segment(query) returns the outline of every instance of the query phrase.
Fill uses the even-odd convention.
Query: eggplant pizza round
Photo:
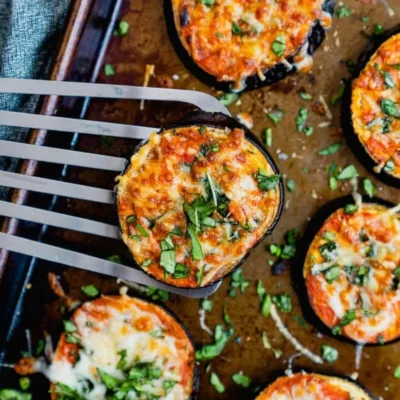
[[[280,216],[283,200],[283,189],[278,171],[269,156],[245,133],[245,129],[197,125],[189,125],[164,130],[159,134],[153,133],[148,140],[132,157],[124,173],[119,177],[117,189],[117,205],[123,240],[133,255],[135,261],[145,271],[156,279],[175,286],[192,288],[206,286],[221,279],[238,266],[265,235],[271,231]]]
[[[172,13],[166,12],[171,16],[172,22],[167,16],[167,21],[172,38],[184,50],[177,52],[184,58],[189,57],[196,67],[214,81],[214,86],[219,87],[218,83],[230,83],[232,89],[238,91],[248,88],[254,88],[274,83],[294,70],[308,71],[312,65],[312,54],[325,37],[324,30],[331,26],[334,1],[330,0],[292,0],[263,2],[252,0],[166,0],[167,10],[172,8]]]
[[[364,203],[360,206],[350,204],[336,210],[326,219],[312,241],[305,258],[303,271],[306,289],[312,309],[325,326],[331,329],[332,335],[339,335],[361,344],[381,344],[392,341],[400,336],[400,288],[399,284],[400,270],[400,225],[399,214],[395,214],[396,209],[391,209],[377,203]]]
[[[193,345],[184,328],[168,313],[162,308],[151,303],[124,295],[122,296],[106,296],[84,304],[76,310],[71,320],[64,321],[65,331],[61,336],[48,374],[51,381],[51,395],[53,400],[68,399],[128,399],[149,400],[156,399],[189,400],[194,389],[195,375],[195,354]]]
[[[311,373],[298,373],[291,375],[279,378],[265,389],[256,399],[257,400],[339,400],[373,400],[373,397],[363,388],[358,384],[346,378],[342,378]]]
[[[400,66],[400,33],[392,36],[381,44],[379,48],[372,54],[357,78],[352,82],[351,97],[351,132],[361,146],[361,154],[366,153],[372,162],[374,172],[384,179],[385,175],[398,180],[396,185],[400,185]],[[387,182],[392,185],[393,179]]]

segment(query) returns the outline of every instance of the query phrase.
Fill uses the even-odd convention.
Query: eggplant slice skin
[[[354,205],[353,196],[346,196],[331,201],[321,208],[312,219],[308,225],[300,245],[296,261],[297,268],[293,267],[291,271],[291,277],[293,285],[298,294],[305,319],[322,333],[342,341],[369,346],[387,344],[399,340],[400,333],[393,330],[393,326],[371,335],[365,340],[360,340],[355,333],[357,326],[361,332],[362,323],[367,328],[369,318],[380,318],[386,316],[372,306],[382,298],[369,297],[375,294],[368,281],[372,276],[371,285],[375,281],[374,272],[376,268],[371,268],[371,260],[375,262],[376,252],[381,250],[367,226],[365,232],[361,232],[360,240],[357,244],[361,250],[355,257],[353,252],[346,252],[346,247],[336,245],[334,236],[335,230],[331,227],[344,228],[350,226],[349,236],[356,240],[357,229],[353,229],[348,223],[352,217],[360,219],[356,211],[352,214],[349,208],[346,215],[344,211],[347,205]],[[328,287],[332,285],[344,285],[351,288],[350,293],[354,301],[354,308],[344,310],[343,304],[334,301],[334,296],[327,298],[326,293],[334,294],[336,286]],[[377,214],[376,218],[394,205],[379,198],[364,198],[363,202],[367,215]],[[384,283],[390,286],[391,291],[387,296],[395,296],[398,291],[396,271],[383,269],[385,276]],[[336,307],[340,307],[344,315],[340,319],[335,312]],[[349,260],[345,267],[339,259],[344,260],[347,256]],[[322,257],[322,263],[315,262],[323,253],[326,258]],[[357,265],[353,265],[350,256],[357,259]],[[322,285],[326,286],[325,293],[320,290]],[[375,234],[383,234],[382,227]],[[335,246],[330,246],[329,242],[334,242]],[[400,319],[400,313],[397,311],[397,318]],[[329,253],[334,256],[329,260]],[[314,268],[312,276],[310,267]],[[396,309],[400,310],[400,302]],[[324,229],[329,226],[331,231]],[[341,234],[338,238],[343,241]],[[363,260],[369,261],[364,265]],[[370,222],[376,221],[372,217]]]
[[[371,60],[378,53],[384,49],[385,44],[392,40],[397,36],[397,42],[400,42],[400,25],[371,39],[365,50],[361,53],[357,61],[353,78],[351,81],[347,82],[346,89],[343,97],[341,117],[343,130],[348,143],[353,152],[363,165],[382,182],[395,187],[400,188],[400,165],[396,167],[399,161],[393,166],[398,171],[395,174],[392,169],[390,160],[389,163],[389,168],[373,154],[375,150],[384,153],[384,147],[378,142],[386,143],[390,140],[388,136],[380,136],[388,134],[391,128],[389,122],[395,120],[392,116],[388,115],[383,111],[383,118],[381,122],[376,118],[368,123],[371,125],[369,129],[375,130],[382,126],[382,133],[374,132],[370,138],[371,147],[374,142],[377,150],[369,149],[366,147],[366,143],[361,140],[354,123],[355,118],[359,119],[360,115],[356,116],[353,109],[354,105],[354,87],[360,80],[360,74],[367,74],[367,68],[369,68],[369,74],[376,74],[375,78],[380,86],[385,85],[387,89],[391,89],[387,85],[393,86],[392,74],[399,72],[387,65],[383,66],[377,63],[372,64]],[[382,98],[377,102],[376,106],[382,109]],[[400,155],[400,147],[395,158],[399,159]],[[393,88],[395,91],[400,89]],[[359,92],[361,88],[357,88]],[[372,138],[376,135],[376,139]],[[380,122],[375,124],[376,121]]]
[[[257,396],[255,400],[270,400],[278,398],[274,396],[283,396],[288,395],[291,399],[296,400],[298,395],[299,400],[311,395],[315,396],[315,390],[320,391],[318,398],[328,400],[332,399],[337,400],[347,400],[350,398],[353,400],[375,400],[375,397],[365,388],[357,382],[347,377],[343,376],[326,375],[310,372],[302,371],[289,375],[281,374],[272,382]]]
[[[163,235],[162,242],[156,243],[156,252],[159,253],[152,264],[147,263],[143,267],[143,260],[137,258],[131,249],[135,266],[139,267],[150,276],[166,284],[177,287],[195,289],[201,287],[207,287],[221,280],[240,267],[252,251],[275,227],[283,210],[284,198],[284,191],[282,181],[275,163],[270,155],[249,130],[237,121],[220,113],[207,113],[200,110],[184,118],[180,123],[165,127],[158,133],[162,135],[169,135],[174,131],[182,135],[185,130],[196,128],[196,135],[200,135],[197,139],[202,140],[200,130],[208,138],[207,128],[211,132],[221,132],[226,129],[244,136],[241,140],[244,146],[250,146],[254,155],[248,155],[256,158],[265,165],[269,175],[276,177],[274,188],[265,192],[265,196],[271,199],[271,209],[268,213],[268,224],[261,220],[256,222],[256,226],[248,230],[254,229],[256,234],[247,236],[253,241],[237,256],[234,263],[217,266],[217,268],[210,267],[206,269],[206,273],[200,281],[199,275],[203,273],[200,262],[203,266],[207,263],[205,259],[195,260],[194,248],[199,246],[192,244],[197,241],[192,233],[201,234],[198,230],[192,229],[190,233],[186,228],[189,224],[194,228],[193,222],[190,218],[190,210],[179,207],[180,218],[176,219],[176,224],[182,231],[180,236],[172,232],[174,226],[170,226],[169,232],[165,231],[165,225],[163,221],[153,227]],[[163,240],[172,240],[174,246],[170,246],[170,250],[176,250],[175,255],[175,272],[178,264],[179,266],[178,278],[174,273],[165,274],[166,265],[160,266],[161,256],[160,251],[167,249],[168,245]],[[126,211],[122,211],[127,203],[125,189],[121,190],[122,185],[119,183],[116,189],[117,193],[116,198],[120,224],[125,242],[129,244],[127,240]],[[134,151],[119,179],[120,183],[124,181],[127,174],[131,172],[131,161],[135,159],[135,155],[142,151],[149,142],[143,141]],[[231,229],[235,230],[231,237],[235,236],[235,240],[246,234],[242,226],[238,225]],[[208,216],[215,217],[217,222],[224,226],[228,216],[223,213],[219,216],[219,212]],[[195,204],[198,198],[192,195],[186,202],[189,206]],[[247,179],[250,184],[254,185],[257,181],[248,175]],[[208,190],[210,177],[207,177],[208,184],[204,178],[204,190]],[[214,229],[201,225],[201,230],[210,232]],[[182,262],[182,251],[185,247],[187,251],[184,256],[184,261],[187,265]],[[215,154],[209,153],[210,158],[216,156],[219,152],[219,147]],[[231,199],[225,198],[229,209]],[[189,268],[186,272],[186,276],[182,276],[185,267]],[[205,177],[202,170],[199,179]],[[227,174],[232,172],[224,168]],[[169,254],[170,257],[174,258],[174,254]],[[163,214],[163,219],[169,215]],[[190,161],[197,160],[196,156]],[[256,185],[255,190],[260,191]],[[185,221],[190,221],[188,225]],[[139,239],[135,235],[134,239]],[[180,249],[179,243],[182,245]]]
[[[281,80],[300,69],[299,57],[305,58],[309,58],[310,67],[312,64],[312,57],[317,48],[319,47],[325,38],[325,31],[330,27],[335,5],[335,0],[325,0],[322,5],[322,11],[326,22],[315,21],[308,32],[307,37],[304,42],[291,53],[284,58],[278,57],[276,63],[266,68],[260,68],[258,72],[245,75],[240,79],[235,80],[217,79],[216,75],[211,74],[204,69],[193,59],[188,50],[183,43],[179,30],[186,27],[190,24],[190,14],[186,6],[179,16],[175,16],[173,0],[165,0],[164,6],[168,33],[175,50],[186,68],[207,85],[226,92],[233,91],[251,90],[271,85]]]
[[[70,321],[64,322],[65,332],[61,335],[49,373],[51,384],[51,400],[62,398],[67,389],[78,392],[85,398],[81,392],[89,389],[80,386],[79,373],[83,371],[99,371],[95,373],[91,372],[93,385],[90,390],[98,390],[100,395],[107,388],[115,393],[125,380],[132,385],[132,380],[149,379],[159,392],[160,400],[169,391],[174,390],[181,393],[183,397],[189,400],[196,400],[198,385],[198,369],[195,359],[195,348],[191,335],[174,314],[164,307],[144,300],[123,295],[117,296],[104,296],[84,304],[75,311]],[[178,344],[176,354],[166,350],[171,346],[171,341],[164,341],[166,337],[171,338]],[[164,376],[162,364],[168,361],[171,372],[171,376]],[[148,355],[144,349],[149,345],[152,349]],[[171,378],[173,370],[177,370],[174,379]],[[160,351],[159,355],[153,355],[156,348]],[[111,334],[113,335],[111,342],[106,338]],[[75,374],[75,381],[67,373]],[[148,362],[149,357],[154,358],[153,362]],[[76,386],[72,387],[70,382],[76,382]],[[137,340],[144,346],[138,346]],[[141,354],[145,361],[140,361]],[[109,368],[113,368],[112,374]],[[106,368],[109,374],[105,373]]]

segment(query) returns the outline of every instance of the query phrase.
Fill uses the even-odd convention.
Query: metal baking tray
[[[261,280],[269,293],[274,294],[285,292],[292,296],[293,312],[281,315],[290,332],[304,345],[319,355],[321,344],[328,344],[339,350],[339,360],[334,364],[315,365],[303,356],[293,359],[293,365],[318,372],[346,375],[356,374],[360,383],[369,388],[378,399],[395,400],[400,398],[400,381],[393,377],[394,370],[400,362],[400,344],[363,348],[360,367],[356,365],[356,346],[322,336],[311,326],[302,324],[300,303],[292,287],[288,269],[278,276],[272,274],[269,260],[274,260],[266,248],[272,243],[282,243],[284,234],[290,229],[296,228],[303,232],[308,221],[316,211],[330,200],[352,192],[347,182],[332,192],[329,188],[327,167],[334,161],[341,167],[354,163],[362,177],[368,177],[378,186],[377,195],[396,204],[400,201],[399,191],[382,184],[369,174],[357,160],[346,144],[340,128],[340,105],[331,105],[330,100],[337,92],[341,79],[349,76],[345,62],[350,59],[355,61],[367,44],[367,39],[360,31],[371,33],[375,23],[390,28],[398,23],[400,12],[400,1],[390,1],[396,16],[390,17],[383,3],[369,4],[349,0],[345,3],[353,10],[351,16],[341,19],[335,18],[326,40],[316,54],[313,70],[305,75],[296,74],[271,87],[245,93],[229,109],[234,116],[241,112],[249,112],[254,120],[253,132],[263,140],[263,130],[268,127],[272,128],[273,136],[271,151],[285,178],[293,179],[296,184],[295,192],[288,192],[283,216],[273,234],[257,247],[243,266],[244,276],[251,282],[244,295],[238,292],[235,299],[227,295],[231,279],[226,279],[216,294],[211,297],[214,303],[212,311],[206,313],[206,323],[212,328],[223,321],[223,311],[225,307],[235,327],[235,340],[230,341],[221,356],[211,361],[210,366],[201,365],[199,399],[239,399],[255,397],[252,389],[241,388],[232,381],[232,375],[240,371],[252,378],[255,387],[268,381],[278,371],[285,370],[296,351],[280,334],[272,320],[261,317],[256,289],[256,280]],[[202,84],[187,71],[176,55],[168,37],[163,9],[163,0],[123,0],[119,17],[131,24],[127,36],[111,38],[104,62],[113,65],[116,71],[115,76],[106,76],[101,71],[98,81],[108,83],[142,85],[146,64],[154,64],[156,76],[151,78],[150,86],[172,85],[176,88],[195,89],[216,95],[216,91]],[[56,339],[60,329],[60,302],[49,289],[46,273],[53,271],[61,275],[70,295],[83,300],[80,286],[92,283],[99,287],[102,293],[117,293],[119,286],[114,279],[39,261],[31,267],[24,283],[33,285],[19,298],[18,307],[10,308],[12,314],[16,310],[22,312],[4,327],[9,332],[3,361],[11,362],[17,359],[21,350],[26,350],[25,329],[31,329],[34,344],[47,331]],[[90,119],[153,126],[174,122],[189,111],[188,107],[173,103],[146,102],[142,111],[137,101],[119,100],[92,100],[89,105],[86,118]],[[129,258],[122,242],[48,227],[43,237],[43,241],[106,258],[115,254]],[[212,341],[211,336],[201,329],[199,319],[199,301],[170,295],[166,305],[175,312],[191,331],[197,344]],[[55,205],[55,210],[110,223],[115,221],[115,210],[110,206],[60,198]],[[137,143],[129,140],[116,140],[80,135],[75,145],[78,150],[118,156],[128,155]],[[110,173],[71,167],[67,170],[65,180],[110,189],[114,186],[114,176]],[[306,106],[310,112],[309,122],[315,129],[310,138],[296,131],[295,118],[301,106]],[[217,394],[209,383],[209,371],[216,372],[226,387],[224,394]],[[273,125],[265,113],[276,107],[285,111],[284,118],[278,126]],[[318,156],[317,151],[336,142],[344,143],[339,152],[330,156]],[[0,373],[1,385],[16,386],[17,376],[4,368]],[[276,360],[272,351],[264,348],[262,341],[262,332],[266,332],[273,347],[282,351],[282,356]],[[44,399],[48,386],[44,378],[38,377],[34,379],[34,388]],[[332,118],[320,114],[320,95],[328,102]],[[4,282],[14,282],[15,276],[4,281],[4,276],[11,276],[11,264],[7,263],[0,288],[0,297]],[[301,90],[313,95],[313,100],[307,103],[298,96]],[[362,22],[361,17],[371,17],[368,23]],[[299,264],[290,268],[302,268]]]

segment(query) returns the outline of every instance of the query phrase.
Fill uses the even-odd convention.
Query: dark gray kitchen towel
[[[63,31],[69,7],[73,0],[0,0],[0,77],[29,78],[42,79],[47,77],[52,60],[55,55],[60,35]],[[0,109],[13,111],[32,112],[36,110],[38,102],[38,96],[25,96],[0,93]],[[0,139],[23,141],[27,133],[26,129],[1,126],[0,119]],[[13,171],[16,167],[16,160],[0,157],[0,169]],[[0,187],[0,198],[6,197],[6,190]]]

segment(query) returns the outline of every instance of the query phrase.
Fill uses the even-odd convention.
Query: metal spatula
[[[99,84],[50,81],[27,80],[0,78],[0,92],[9,93],[130,99],[137,99],[191,103],[204,111],[230,113],[215,97],[195,91]],[[0,232],[0,248],[70,266],[115,277],[164,290],[187,297],[200,298],[207,297],[216,291],[220,283],[205,288],[191,289],[176,288],[156,281],[140,270],[109,261]],[[0,125],[68,132],[138,139],[146,139],[156,128],[109,123],[4,111],[0,111]],[[61,149],[49,148],[33,145],[0,140],[0,156],[4,156],[112,171],[121,172],[126,162],[124,158],[114,157]],[[0,200],[0,215],[87,233],[110,238],[119,238],[119,228],[113,225],[21,205]],[[0,186],[9,187],[114,205],[114,193],[108,190],[3,171],[0,171]]]

